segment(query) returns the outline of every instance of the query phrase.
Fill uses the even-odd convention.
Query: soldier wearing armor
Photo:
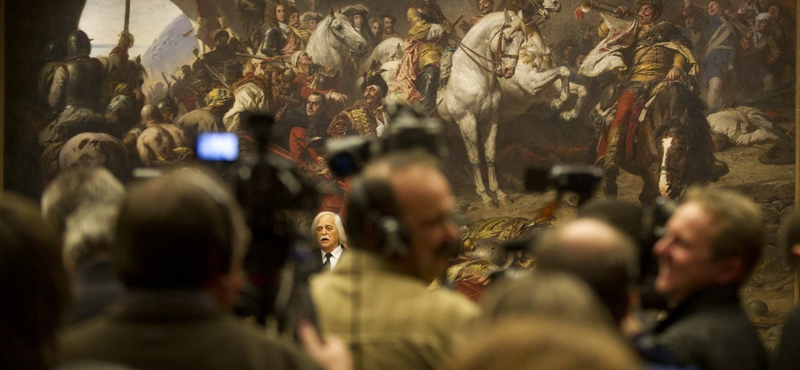
[[[350,135],[374,135],[381,136],[389,124],[389,118],[383,107],[382,100],[385,95],[388,88],[386,83],[378,73],[369,77],[362,83],[361,87],[363,94],[363,99],[356,102],[353,106],[346,109],[334,117],[327,130],[327,134],[331,137],[336,139]]]
[[[67,54],[66,59],[55,72],[48,97],[48,105],[58,113],[58,117],[39,134],[39,143],[44,146],[54,143],[62,142],[79,133],[88,131],[108,133],[117,136],[121,135],[126,130],[110,124],[103,118],[101,100],[104,77],[127,60],[127,50],[132,42],[132,36],[124,32],[117,45],[107,57],[90,57],[91,43],[85,32],[77,30],[68,35]]]
[[[65,46],[62,42],[56,41],[50,41],[47,44],[43,53],[42,58],[45,63],[40,72],[38,79],[37,88],[39,103],[45,106],[48,104],[48,98],[50,90],[56,70],[60,67],[66,54]]]
[[[286,22],[288,18],[287,11],[288,7],[282,0],[272,0],[268,2],[265,18],[265,26],[266,28],[260,49],[261,53],[269,57],[281,56],[289,59],[294,52],[303,49],[304,45],[301,39],[295,32]]]
[[[423,111],[427,113],[432,112],[435,107],[440,75],[440,60],[445,47],[448,43],[449,36],[453,31],[452,27],[434,0],[417,0],[407,11],[407,18],[411,27],[407,44],[407,54],[416,59],[413,72],[416,77],[415,87],[418,93],[409,92],[409,102],[421,101]]]

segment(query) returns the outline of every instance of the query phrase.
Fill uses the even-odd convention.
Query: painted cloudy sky
[[[125,0],[87,0],[80,22],[79,27],[87,33],[95,46],[92,54],[97,55],[107,54],[107,51],[103,52],[98,45],[115,45],[124,26]],[[161,32],[165,26],[174,20],[181,12],[178,7],[168,0],[131,0],[130,31],[135,37],[135,47],[131,55],[143,54],[146,49]]]

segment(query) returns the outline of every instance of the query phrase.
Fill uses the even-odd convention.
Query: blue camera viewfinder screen
[[[207,161],[234,161],[238,158],[239,150],[239,139],[235,133],[227,132],[207,132],[198,134],[196,153],[199,159]]]

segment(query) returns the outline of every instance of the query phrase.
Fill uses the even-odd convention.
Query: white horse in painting
[[[393,75],[385,72],[390,71],[394,73],[399,65],[399,62],[405,54],[404,45],[404,40],[397,37],[394,37],[384,40],[375,47],[368,57],[361,61],[357,76],[355,83],[356,89],[360,89],[360,85],[366,72],[371,68],[373,61],[377,61],[385,71],[381,73],[385,81],[389,81],[389,77]]]
[[[500,80],[502,95],[499,121],[503,122],[516,118],[527,112],[534,103],[542,101],[550,101],[550,109],[556,111],[561,110],[572,95],[577,97],[575,104],[571,110],[561,112],[559,116],[562,120],[567,121],[577,118],[583,105],[587,92],[584,86],[569,82],[571,73],[567,67],[557,67],[554,58],[545,43],[535,23],[528,30],[530,34],[520,50],[520,60],[517,66],[516,72],[512,78]]]
[[[357,67],[357,59],[366,55],[369,50],[367,42],[338,7],[332,7],[328,15],[318,25],[316,29],[309,39],[305,52],[312,56],[315,63],[325,66],[332,66],[340,72],[340,76],[343,86],[348,86],[356,79]]]
[[[495,164],[496,139],[500,104],[502,93],[498,80],[511,78],[515,73],[520,48],[525,40],[525,26],[520,15],[504,11],[490,14],[471,28],[452,57],[452,72],[446,89],[438,107],[438,112],[444,121],[457,123],[463,138],[473,172],[477,192],[485,205],[492,205],[494,201],[487,193],[481,175],[478,143],[479,127],[485,140],[484,148],[489,180],[489,189],[496,195],[498,204],[509,204],[510,200],[506,194],[500,190],[496,179]]]
[[[367,58],[362,61],[359,70],[359,77],[370,68],[372,61],[377,61],[381,64],[393,61],[397,61],[401,60],[405,53],[404,46],[404,40],[398,37],[393,37],[382,41],[376,46]]]

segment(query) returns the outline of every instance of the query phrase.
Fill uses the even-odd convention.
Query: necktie
[[[332,266],[330,262],[330,260],[333,255],[330,253],[326,253],[325,258],[325,260],[323,264],[323,270],[328,270],[328,271],[332,270]]]

